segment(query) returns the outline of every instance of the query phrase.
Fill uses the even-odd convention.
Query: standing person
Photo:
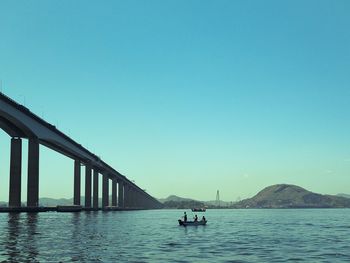
[[[198,217],[199,216],[195,215],[194,220],[196,223],[198,221]]]
[[[184,222],[187,222],[187,215],[185,211],[184,214]]]

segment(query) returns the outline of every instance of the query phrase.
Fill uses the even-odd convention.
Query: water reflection
[[[6,253],[4,255],[8,257],[7,260],[11,262],[15,262],[18,261],[18,258],[20,254],[20,250],[18,247],[19,238],[18,240],[20,225],[19,223],[20,215],[19,213],[9,213],[8,215],[7,234],[7,238],[5,244]]]
[[[37,240],[36,238],[39,233],[37,233],[38,218],[38,214],[36,213],[27,213],[26,216],[27,216],[26,221],[27,231],[26,240],[24,241],[26,245],[26,252],[28,253],[24,253],[28,256],[28,260],[31,262],[35,262],[38,255],[38,247]]]
[[[5,225],[6,238],[4,239],[3,246],[5,251],[2,254],[3,257],[0,259],[4,262],[21,262],[25,261],[30,262],[37,262],[38,251],[37,238],[36,240],[37,233],[38,215],[35,213],[22,214],[18,213],[9,213],[7,219],[7,225]]]
[[[278,262],[303,258],[307,262],[350,262],[349,248],[350,240],[350,211],[334,210],[297,210],[285,211],[247,210],[207,211],[208,225],[204,227],[179,227],[175,219],[179,211],[159,210],[161,211],[142,211],[107,213],[96,212],[68,213],[42,213],[0,214],[0,262],[70,262],[74,261],[85,262],[194,262],[200,262],[204,261],[215,262],[243,261],[248,262]],[[286,212],[291,216],[285,217]]]
[[[80,261],[78,260],[84,261],[84,256],[82,243],[85,241],[81,239],[81,231],[82,233],[81,226],[82,228],[81,219],[81,213],[72,213],[72,217],[71,224],[73,228],[72,229],[72,233],[71,260],[74,261]]]

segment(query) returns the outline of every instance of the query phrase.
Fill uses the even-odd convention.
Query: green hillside
[[[239,202],[234,205],[235,208],[341,208],[350,207],[350,199],[344,197],[328,195],[323,195],[311,192],[298,186],[285,184],[279,184],[267,187],[251,198],[243,200]]]

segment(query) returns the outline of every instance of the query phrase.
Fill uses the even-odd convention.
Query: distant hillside
[[[179,208],[183,209],[200,208],[202,207],[213,208],[227,207],[233,203],[231,202],[220,201],[219,207],[217,204],[217,201],[200,201],[188,198],[185,198],[179,197],[175,195],[170,195],[169,197],[162,199],[157,199],[164,204],[165,208]]]
[[[188,201],[196,201],[194,200],[189,198],[185,198],[179,197],[175,195],[170,195],[169,197],[161,199],[159,199],[157,200],[163,203],[171,201],[179,202]]]
[[[226,207],[233,206],[231,205],[235,202],[229,202],[220,200],[219,204],[216,200],[212,200],[210,201],[203,201],[206,206],[209,207],[215,207],[219,206],[222,207]]]
[[[73,198],[62,198],[58,199],[52,198],[43,197],[39,198],[39,206],[45,206],[50,207],[60,205],[72,205],[73,203]],[[1,201],[0,202],[0,206],[7,206],[8,204],[7,202]],[[85,201],[85,197],[81,197],[81,204],[84,205]],[[99,198],[99,204],[101,207],[102,203],[102,198]],[[22,206],[26,206],[26,202],[22,202]],[[111,194],[110,196],[110,201],[111,199]]]
[[[233,205],[233,207],[238,208],[341,208],[350,207],[350,200],[344,197],[328,195],[323,195],[311,192],[304,189],[298,186],[292,185],[282,184],[278,184],[267,187],[251,198],[243,200]]]
[[[50,198],[42,197],[44,198],[39,198],[39,204],[43,206],[48,206],[65,205],[69,205],[73,204],[73,198],[65,199],[67,198],[62,198],[58,199]]]
[[[163,203],[165,209],[166,208],[183,209],[200,208],[204,207],[205,206],[203,202],[192,200],[188,201],[167,201]]]
[[[170,195],[170,196],[164,199],[157,199],[164,204],[164,208],[181,209],[188,209],[196,207],[204,207],[204,203],[199,201],[194,200],[189,198],[185,198],[179,197],[175,195]]]
[[[350,198],[350,194],[339,193],[341,194],[337,194],[337,196],[348,198]]]

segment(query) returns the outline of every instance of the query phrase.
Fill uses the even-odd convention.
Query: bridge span
[[[72,174],[74,174],[73,187],[74,191],[73,198],[73,205],[82,206],[88,210],[99,210],[99,176],[102,176],[102,209],[108,209],[112,208],[121,209],[150,209],[161,208],[162,204],[127,178],[127,177],[121,174],[94,154],[47,122],[33,113],[26,107],[18,103],[2,93],[0,93],[0,127],[11,137],[10,170],[9,197],[8,207],[16,209],[21,208],[21,189],[22,145],[22,139],[28,139],[27,208],[35,208],[39,206],[39,148],[40,144],[60,153],[74,160],[74,168]],[[80,204],[81,196],[81,166],[85,165],[85,204]],[[112,183],[112,201],[109,205],[109,183]]]

